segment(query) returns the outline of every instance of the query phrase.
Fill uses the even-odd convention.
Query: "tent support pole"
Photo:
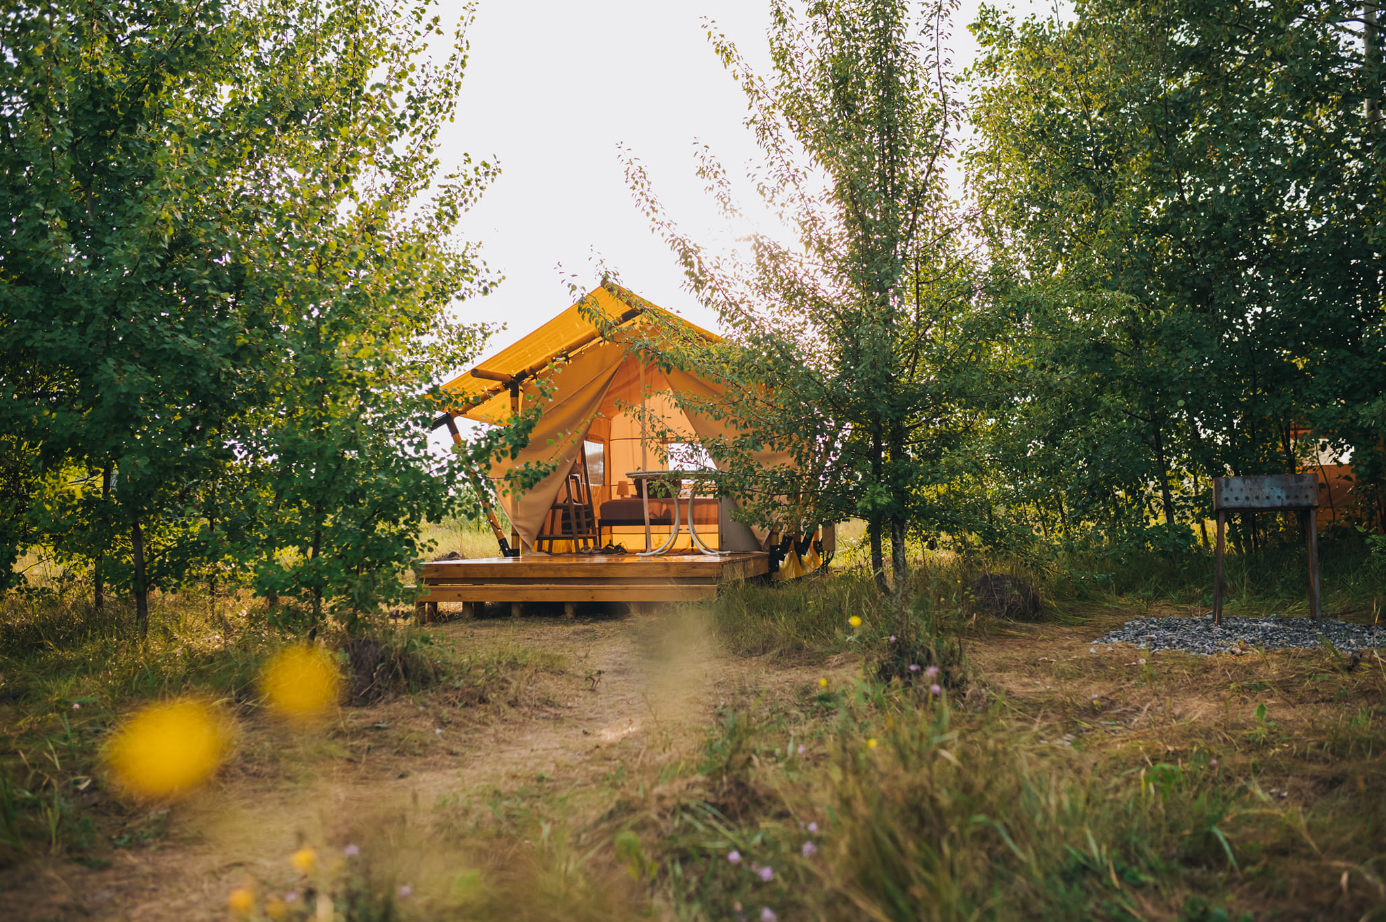
[[[520,385],[519,380],[512,380],[509,386],[511,414],[512,418],[521,412],[522,404]],[[520,536],[515,528],[512,518],[512,523],[510,544],[513,550],[513,556],[517,557],[522,556],[522,546]]]
[[[648,454],[645,412],[645,363],[642,355],[640,362],[639,377],[641,400],[640,422],[641,428],[641,471],[648,471]],[[652,547],[652,540],[649,509],[649,482],[647,478],[640,482],[645,535],[645,553],[651,552]]]
[[[486,496],[487,489],[483,476],[469,465],[466,466],[466,472],[488,523],[498,543],[502,556],[507,558],[518,555],[514,553]],[[456,446],[462,447],[463,440],[450,412],[446,419],[446,425]]]

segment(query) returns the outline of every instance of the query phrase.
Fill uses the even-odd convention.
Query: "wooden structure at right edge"
[[[1317,533],[1318,479],[1314,473],[1301,474],[1252,476],[1213,478],[1216,519],[1216,540],[1214,606],[1214,622],[1221,624],[1224,587],[1225,525],[1228,512],[1248,513],[1293,511],[1297,514],[1307,536],[1310,611],[1315,620],[1322,618],[1317,553]]]

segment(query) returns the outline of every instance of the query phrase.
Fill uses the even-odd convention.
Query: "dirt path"
[[[663,613],[573,622],[554,618],[458,621],[441,626],[439,634],[458,649],[549,653],[513,688],[511,700],[473,708],[448,707],[445,695],[399,696],[376,707],[344,709],[337,727],[314,734],[294,734],[265,723],[244,728],[237,756],[208,791],[140,822],[167,828],[154,847],[118,849],[107,869],[93,870],[60,860],[32,862],[0,882],[9,905],[3,916],[18,920],[176,920],[224,919],[226,893],[247,881],[290,880],[287,858],[302,841],[333,850],[356,838],[367,838],[384,817],[411,813],[418,824],[439,804],[466,812],[546,784],[562,791],[573,822],[582,823],[609,807],[613,773],[694,757],[715,708],[747,683],[765,679],[772,664],[728,658],[717,650],[701,613]],[[776,668],[776,680],[791,678]]]

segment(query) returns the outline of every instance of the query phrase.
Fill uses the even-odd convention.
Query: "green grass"
[[[996,709],[957,712],[945,700],[867,683],[838,694],[834,714],[817,722],[825,734],[804,756],[764,746],[753,729],[765,715],[723,722],[708,748],[741,752],[740,800],[753,808],[729,811],[728,796],[684,803],[668,845],[665,882],[685,918],[734,918],[737,906],[768,907],[782,918],[866,918],[900,920],[1142,918],[1153,903],[1175,910],[1196,895],[1215,906],[1225,901],[1224,882],[1235,870],[1225,829],[1256,804],[1245,785],[1227,782],[1204,761],[1184,767],[1159,763],[1140,771],[1109,773],[1093,761],[1041,746],[1033,733],[1021,732]],[[1202,870],[1197,893],[1191,892],[1183,873],[1192,866]],[[773,867],[773,880],[761,882],[750,865]]]
[[[780,585],[748,585],[729,590],[705,612],[721,648],[735,656],[766,657],[764,679],[773,686],[780,667],[814,662],[790,687],[734,686],[695,753],[613,752],[609,773],[572,788],[540,775],[479,800],[438,802],[363,822],[361,860],[333,870],[338,919],[755,919],[767,908],[780,919],[1107,920],[1386,919],[1386,772],[1386,664],[1370,658],[1355,669],[1330,649],[1207,659],[1173,654],[1088,654],[1087,638],[1158,603],[1189,598],[1202,576],[1167,562],[1150,563],[1088,588],[1056,570],[1015,571],[1042,584],[1050,620],[1039,624],[995,623],[977,615],[967,588],[979,572],[1010,567],[937,552],[912,578],[907,605],[879,596],[862,568]],[[123,808],[87,803],[101,737],[122,712],[147,698],[199,690],[253,718],[257,665],[281,640],[261,625],[252,606],[191,596],[158,598],[148,646],[135,643],[123,606],[98,616],[78,603],[8,599],[0,610],[0,668],[10,749],[0,755],[0,858],[11,861],[52,852],[98,865],[141,835],[156,842],[161,829],[131,825],[114,844],[102,822]],[[423,657],[434,673],[427,686],[402,683],[421,709],[517,702],[524,676],[570,669],[562,656],[520,645],[459,652],[410,631],[395,643],[401,655]],[[1293,610],[1300,573],[1264,574],[1294,563],[1294,549],[1239,563],[1238,605]],[[1325,572],[1351,600],[1370,600],[1374,585],[1361,558],[1345,553]],[[878,668],[898,658],[945,665],[939,696],[904,672]],[[901,653],[888,639],[904,629],[915,646]],[[397,895],[402,881],[417,886],[409,901]]]
[[[444,522],[427,524],[423,532],[425,539],[432,541],[435,549],[430,556],[436,559],[454,550],[468,559],[500,556],[497,540],[493,533],[483,520],[450,519]],[[508,535],[508,522],[502,519],[502,525]]]
[[[97,852],[108,857],[111,843],[102,831],[131,819],[134,807],[108,796],[100,756],[101,745],[120,720],[146,702],[187,694],[211,701],[241,720],[258,720],[262,703],[256,686],[261,667],[273,653],[295,639],[270,629],[263,602],[239,596],[222,596],[216,601],[191,593],[152,595],[149,636],[142,642],[135,631],[132,605],[112,600],[101,613],[74,594],[9,595],[0,600],[0,725],[7,735],[0,751],[0,867],[41,853],[65,854],[81,862]],[[518,645],[482,652],[457,650],[412,627],[392,629],[382,620],[358,642],[373,645],[374,698],[381,694],[431,693],[451,707],[469,707],[515,700],[528,675],[562,667],[561,656]],[[330,633],[322,638],[337,653],[351,693],[351,665],[344,636]]]

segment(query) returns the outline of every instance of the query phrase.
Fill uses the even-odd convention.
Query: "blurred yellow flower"
[[[869,738],[867,742],[867,746],[872,749],[876,748],[878,744],[877,740],[874,738]]]
[[[853,615],[849,619],[849,624],[854,628],[858,627],[862,624],[862,619],[858,616]]]
[[[290,860],[293,867],[303,874],[309,874],[315,868],[317,860],[316,852],[310,847],[305,846],[294,853]]]
[[[267,900],[264,906],[264,911],[266,916],[273,920],[277,920],[283,918],[287,912],[287,905],[281,900],[277,898],[272,898]]]
[[[337,702],[342,684],[341,676],[334,658],[324,649],[308,646],[293,646],[281,651],[265,666],[260,683],[262,691],[274,709],[289,719],[303,721],[322,715]]]
[[[228,897],[228,908],[234,913],[244,915],[249,914],[254,906],[254,898],[252,892],[248,889],[243,887],[232,890]]]
[[[820,678],[819,683],[818,683],[820,687],[826,687],[828,684],[828,680],[825,678]]]
[[[184,699],[146,707],[132,717],[116,732],[105,753],[107,765],[117,786],[139,798],[164,798],[183,794],[203,783],[213,774],[225,757],[230,735],[226,726],[208,705],[199,701]]]

